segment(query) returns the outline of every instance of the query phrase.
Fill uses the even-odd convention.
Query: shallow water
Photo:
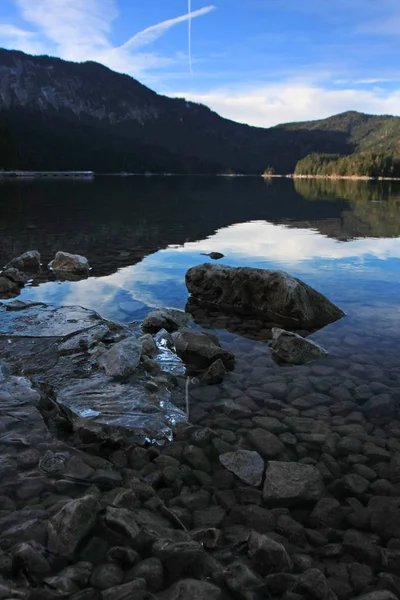
[[[267,344],[226,330],[218,314],[199,324],[215,329],[223,345],[236,353],[236,366],[220,386],[202,387],[190,382],[187,404],[183,396],[185,380],[178,381],[181,389],[174,399],[193,423],[212,428],[219,444],[199,445],[212,462],[207,474],[196,466],[203,479],[188,479],[192,491],[204,486],[237,492],[238,504],[260,503],[261,491],[250,487],[249,496],[220,464],[218,455],[240,448],[257,448],[269,460],[274,454],[270,447],[256,446],[252,437],[254,428],[260,435],[263,417],[268,416],[281,440],[275,453],[281,460],[302,461],[322,467],[325,484],[368,462],[380,479],[358,495],[366,505],[371,493],[399,495],[398,476],[376,460],[388,461],[392,454],[400,459],[400,364],[398,358],[400,334],[400,185],[391,183],[274,180],[266,183],[260,178],[100,178],[90,181],[0,182],[0,265],[30,248],[39,250],[46,265],[59,249],[87,256],[92,267],[90,278],[76,282],[56,282],[48,272],[21,292],[21,298],[61,305],[79,305],[96,310],[104,317],[123,323],[140,320],[152,306],[184,308],[188,297],[183,276],[189,267],[211,260],[201,253],[216,251],[224,253],[223,264],[284,269],[316,288],[346,312],[346,317],[311,336],[328,350],[329,357],[307,365],[282,367],[274,363]],[[66,443],[54,441],[35,407],[39,397],[26,380],[14,379],[5,389],[0,372],[0,546],[7,549],[7,543],[38,536],[39,525],[71,498],[81,497],[92,483],[104,489],[121,485],[122,478],[117,469],[122,456],[117,456],[114,471],[98,456],[73,455]],[[341,453],[336,466],[340,475],[330,475],[322,464],[334,436],[361,449]],[[150,462],[143,470],[132,453],[128,466],[153,479],[167,499],[181,493],[181,488],[159,481],[159,466]],[[101,542],[106,549],[112,540],[96,538],[90,553],[86,548],[79,556],[96,564],[105,561],[105,551],[96,558],[93,548]],[[392,412],[385,415],[380,408],[365,412],[362,406],[373,396]],[[229,522],[224,521],[226,540],[230,540]],[[6,404],[11,396],[18,400],[18,406]],[[351,488],[340,500],[359,492]],[[158,455],[154,449],[148,453],[151,461]],[[233,317],[229,325],[242,325]],[[185,466],[194,464],[182,457]]]

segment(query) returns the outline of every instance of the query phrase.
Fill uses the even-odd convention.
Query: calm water
[[[375,365],[377,379],[387,378],[380,368],[398,371],[397,351],[400,334],[400,185],[391,183],[274,180],[266,183],[260,178],[215,178],[209,177],[131,178],[127,179],[102,177],[92,182],[78,181],[7,182],[0,185],[0,260],[2,264],[25,250],[38,248],[46,264],[59,249],[87,256],[93,268],[90,279],[78,282],[47,281],[24,289],[20,297],[58,304],[76,304],[95,309],[103,316],[121,322],[127,322],[141,318],[150,307],[165,306],[183,308],[188,298],[183,276],[189,267],[208,260],[201,252],[220,251],[226,255],[224,264],[284,269],[315,287],[346,311],[347,317],[312,336],[330,351],[330,362],[338,358]],[[226,344],[235,345],[239,340],[220,332]]]

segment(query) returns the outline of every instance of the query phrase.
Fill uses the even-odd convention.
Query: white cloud
[[[43,52],[44,48],[43,44],[39,41],[36,33],[19,28],[12,25],[4,24],[0,24],[0,45],[5,48],[12,49],[18,48],[21,51],[34,54]]]
[[[295,121],[312,120],[327,117],[348,110],[356,110],[376,114],[391,114],[400,115],[400,90],[387,92],[377,87],[371,90],[365,90],[353,88],[336,90],[330,90],[320,86],[296,82],[284,82],[282,83],[273,83],[243,90],[231,89],[219,89],[205,93],[192,93],[183,90],[173,94],[174,97],[184,97],[195,102],[199,102],[207,105],[221,115],[229,119],[258,126],[267,127],[286,122]]]
[[[207,6],[188,14],[169,19],[146,28],[132,36],[127,42],[119,46],[113,45],[110,40],[112,24],[118,15],[115,0],[13,0],[24,20],[35,27],[35,33],[28,32],[4,23],[0,29],[0,43],[6,47],[20,49],[29,53],[46,53],[58,56],[67,60],[79,61],[94,60],[100,62],[113,69],[124,72],[136,77],[143,74],[147,69],[163,68],[183,59],[183,54],[178,54],[173,57],[168,57],[152,52],[143,53],[136,51],[145,45],[149,45],[173,27],[191,19],[205,15],[213,10],[215,6]]]

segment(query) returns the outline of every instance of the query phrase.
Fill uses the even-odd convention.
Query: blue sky
[[[379,114],[400,114],[400,0],[216,0],[213,4],[199,0],[0,0],[0,46],[19,49],[34,54],[44,53],[75,61],[96,60],[118,71],[128,73],[158,92],[202,102],[228,118],[260,126],[269,126],[282,122],[321,118],[350,109]],[[190,58],[188,38],[189,20],[191,24],[191,47]],[[188,9],[191,3],[190,20]]]

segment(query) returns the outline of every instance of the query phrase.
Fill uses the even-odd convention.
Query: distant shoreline
[[[382,177],[362,176],[352,175],[354,176],[325,175],[306,175],[290,174],[282,175],[278,174],[264,175],[261,176],[265,179],[276,178],[305,179],[338,180],[346,180],[377,181],[400,181],[400,178],[396,177]]]
[[[19,179],[24,178],[93,178],[95,174],[93,171],[22,171],[16,170],[14,171],[0,171],[0,178],[12,179],[17,178]]]

